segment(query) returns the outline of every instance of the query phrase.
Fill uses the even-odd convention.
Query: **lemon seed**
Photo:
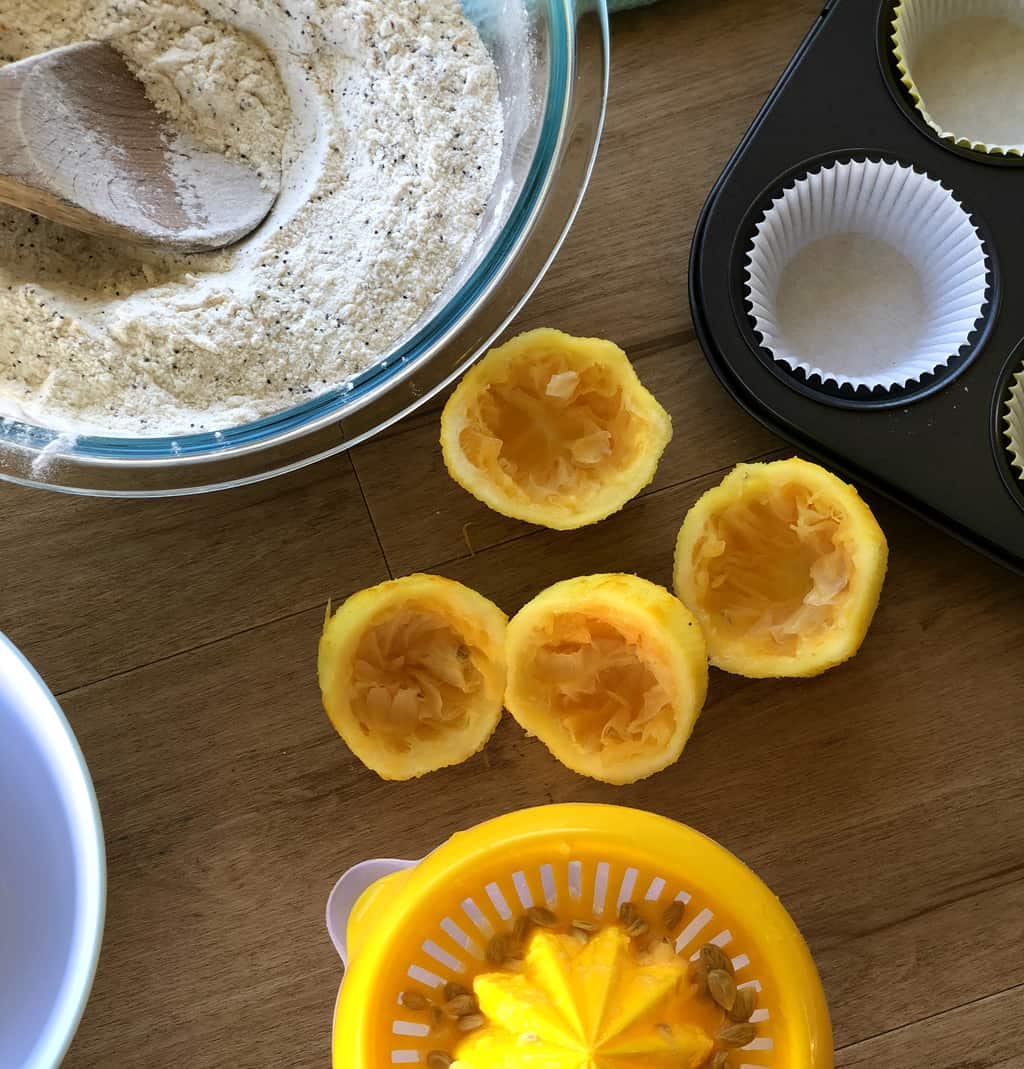
[[[728,955],[718,946],[708,943],[700,947],[700,959],[708,971],[719,969],[726,972],[730,975],[734,975],[734,968]]]
[[[698,995],[703,996],[708,994],[708,969],[700,962],[691,965],[689,973],[689,979],[694,985]]]
[[[401,993],[400,998],[401,1004],[406,1008],[414,1012],[420,1012],[427,1011],[430,1007],[430,1001],[421,993],[414,990],[408,990]]]
[[[478,1012],[478,1006],[476,998],[472,995],[460,995],[446,1003],[444,1007],[444,1011],[449,1017],[458,1018]]]
[[[584,920],[574,920],[572,923],[572,928],[579,931],[589,934],[591,934],[598,931],[599,927],[596,923]]]
[[[440,1030],[444,1023],[445,1018],[444,1013],[441,1007],[433,1004],[430,1008],[430,1033],[433,1034]]]
[[[426,1059],[426,1064],[429,1069],[449,1069],[453,1064],[454,1059],[447,1053],[442,1051],[434,1050],[428,1053]]]
[[[522,943],[527,937],[531,929],[533,923],[527,915],[521,915],[516,921],[513,931],[513,938],[515,942]]]
[[[627,934],[634,938],[638,938],[648,933],[649,929],[649,925],[641,918],[637,918],[627,927]]]
[[[715,1054],[710,1066],[710,1069],[726,1069],[729,1062],[729,1051],[720,1051]]]
[[[639,915],[636,907],[633,902],[628,901],[622,903],[619,909],[619,920],[627,928],[637,920]]]
[[[747,1023],[737,1023],[726,1026],[717,1033],[717,1041],[723,1046],[733,1048],[745,1047],[756,1038],[757,1030],[753,1024]]]
[[[735,982],[732,976],[723,970],[713,969],[708,973],[707,980],[709,993],[713,999],[720,1007],[728,1012],[733,1008],[737,995],[737,990]]]
[[[468,995],[473,994],[471,990],[465,986],[455,981],[450,981],[445,984],[443,989],[444,1001],[448,1002],[461,995]]]
[[[491,938],[487,945],[485,953],[486,960],[493,965],[500,965],[504,963],[508,956],[509,946],[509,938],[507,934],[502,933],[498,933]]]
[[[484,1017],[480,1014],[472,1014],[459,1018],[456,1026],[459,1031],[464,1032],[471,1032],[483,1027],[486,1022]],[[739,1028],[744,1026],[735,1026]]]
[[[544,907],[535,906],[530,908],[527,912],[527,916],[530,922],[540,927],[549,928],[557,927],[558,923],[558,918],[551,910]]]
[[[662,922],[667,931],[672,932],[676,929],[684,916],[685,906],[683,902],[677,900],[670,904],[663,913]]]
[[[745,987],[737,990],[736,998],[731,1008],[727,1011],[730,1018],[737,1022],[748,1022],[756,1006],[756,993],[753,987]]]

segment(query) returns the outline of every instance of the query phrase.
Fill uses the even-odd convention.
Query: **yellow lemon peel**
[[[555,584],[533,599],[509,623],[507,642],[508,678],[506,708],[527,732],[539,738],[559,761],[578,773],[614,784],[630,783],[666,768],[679,758],[705,701],[708,679],[707,656],[703,634],[693,615],[665,589],[636,576],[609,574],[582,577]]]
[[[820,466],[798,459],[737,466],[720,485],[704,494],[687,515],[678,536],[675,560],[675,590],[704,627],[711,663],[732,673],[752,677],[814,676],[852,657],[860,648],[875,613],[887,568],[888,550],[886,539],[871,511],[854,488]]]
[[[326,621],[319,646],[318,673],[324,707],[335,729],[362,762],[387,780],[405,780],[466,760],[484,747],[500,720],[505,679],[504,643],[507,618],[498,607],[478,593],[452,580],[430,575],[415,575],[383,583],[353,595]]]
[[[489,352],[464,378],[446,405],[441,420],[441,441],[445,465],[452,478],[477,499],[503,515],[562,531],[598,522],[621,508],[651,481],[672,434],[670,417],[641,383],[625,353],[610,341],[574,337],[551,328],[528,332]]]

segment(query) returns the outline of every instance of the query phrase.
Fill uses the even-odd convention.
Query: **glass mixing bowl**
[[[605,0],[464,0],[465,11],[477,26],[498,67],[506,125],[505,145],[500,174],[477,241],[461,270],[410,333],[363,375],[306,403],[259,421],[211,433],[154,438],[77,437],[10,419],[0,419],[0,479],[74,493],[116,497],[154,497],[211,491],[270,478],[340,452],[374,435],[427,401],[460,374],[502,331],[540,281],[570,227],[590,177],[604,119],[609,73],[608,15]]]

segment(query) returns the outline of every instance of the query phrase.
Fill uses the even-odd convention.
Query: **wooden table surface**
[[[709,702],[682,760],[671,770],[630,788],[611,788],[570,774],[507,718],[483,756],[409,785],[384,784],[352,758],[321,712],[313,666],[325,604],[387,577],[428,569],[470,583],[512,612],[547,583],[579,573],[625,569],[668,584],[675,533],[689,505],[737,461],[789,452],[734,405],[707,370],[689,319],[685,282],[690,233],[710,186],[822,4],[820,0],[674,0],[613,19],[614,73],[607,134],[591,191],[570,240],[515,328],[549,325],[619,340],[675,420],[675,437],[653,486],[614,519],[574,534],[554,534],[493,515],[446,479],[438,451],[436,407],[352,453],[263,485],[192,499],[131,503],[69,498],[0,486],[0,625],[33,661],[60,698],[79,737],[98,791],[108,850],[110,905],[96,986],[67,1066],[169,1069],[325,1068],[340,967],[322,926],[324,902],[336,875],[370,855],[419,856],[459,828],[522,806],[555,801],[607,801],[642,807],[694,824],[751,863],[787,904],[815,953],[833,1011],[838,1065],[893,1069],[1024,1067],[1024,583],[885,501],[870,499],[892,543],[891,573],[870,638],[858,659],[811,682],[754,682],[713,672]]]

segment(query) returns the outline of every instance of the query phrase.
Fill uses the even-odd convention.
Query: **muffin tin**
[[[1016,466],[1006,430],[1013,384],[1024,365],[1024,162],[1012,152],[984,152],[970,129],[944,139],[941,124],[922,113],[904,58],[896,59],[892,40],[897,1],[834,0],[822,12],[711,192],[694,235],[690,269],[690,299],[696,331],[712,368],[737,401],[769,428],[858,482],[873,486],[1002,564],[1024,575],[1024,470]],[[930,7],[948,12],[951,0],[911,0],[918,16]]]

